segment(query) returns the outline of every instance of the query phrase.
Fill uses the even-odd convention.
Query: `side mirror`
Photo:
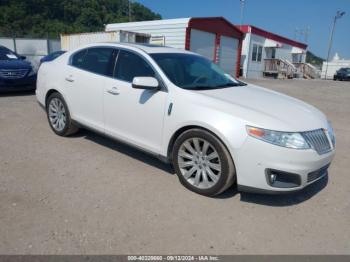
[[[26,58],[26,56],[19,56],[20,61],[21,60],[25,60]]]
[[[158,90],[159,88],[159,83],[157,79],[153,77],[135,77],[133,78],[132,87],[136,89],[154,90]]]

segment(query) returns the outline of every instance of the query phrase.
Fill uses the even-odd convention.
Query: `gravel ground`
[[[252,82],[307,101],[324,111],[332,121],[337,135],[337,154],[329,172],[329,177],[294,195],[272,196],[238,193],[233,188],[217,198],[207,198],[193,193],[182,187],[170,167],[141,152],[88,131],[83,131],[70,138],[58,137],[50,130],[44,112],[38,105],[33,94],[0,95],[0,254],[196,254],[350,254],[350,153],[350,82],[292,80],[247,80]]]

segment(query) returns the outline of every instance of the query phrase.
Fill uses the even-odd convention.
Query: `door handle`
[[[109,93],[113,95],[119,95],[119,90],[115,87],[113,87],[107,91]]]
[[[69,82],[74,82],[74,79],[72,75],[69,76],[64,79]]]

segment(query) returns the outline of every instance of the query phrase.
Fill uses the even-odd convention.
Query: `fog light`
[[[266,181],[270,186],[278,188],[290,188],[297,187],[301,185],[301,179],[300,175],[272,169],[266,169],[265,171],[266,177]]]
[[[276,181],[277,175],[275,174],[270,174],[269,177],[270,183],[272,184]]]

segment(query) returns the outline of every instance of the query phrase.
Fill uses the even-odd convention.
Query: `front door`
[[[150,90],[136,89],[132,88],[132,81],[135,76],[148,76],[155,77],[155,72],[146,59],[133,52],[124,50],[120,50],[118,55],[117,62],[114,73],[114,79],[107,79],[104,92],[104,105],[105,125],[106,133],[116,138],[135,145],[152,152],[159,153],[161,148],[162,134],[165,106],[168,94],[166,90],[154,91]]]

